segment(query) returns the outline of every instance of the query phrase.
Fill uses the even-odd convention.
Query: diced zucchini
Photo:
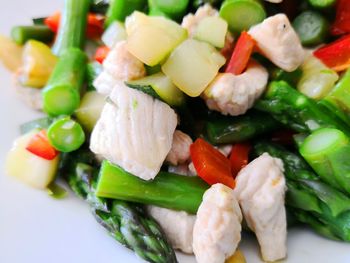
[[[212,45],[192,39],[188,39],[178,46],[163,65],[162,70],[172,81],[176,86],[186,94],[192,97],[199,96],[204,91],[207,86],[214,78],[217,74],[219,70],[225,63],[225,59]]]
[[[194,34],[194,38],[208,43],[218,48],[223,48],[225,43],[225,39],[228,28],[228,26],[227,22],[223,19],[219,17],[214,16],[210,16],[201,20],[198,25]]]
[[[162,100],[171,106],[180,106],[184,104],[185,100],[185,94],[175,86],[172,82],[167,76],[160,72],[155,74],[154,74],[138,80],[130,81],[126,84],[130,87],[135,88],[142,91],[144,87],[145,88],[149,87],[155,91],[161,100]]]
[[[53,181],[57,170],[59,157],[58,156],[52,160],[47,160],[40,157],[26,150],[27,145],[33,136],[37,132],[33,131],[18,138],[15,141],[12,148],[9,152],[7,156],[5,167],[6,173],[11,176],[15,177],[24,183],[29,185],[35,188],[44,189]]]
[[[144,63],[150,66],[156,65],[165,59],[171,52],[178,45],[187,38],[187,31],[178,24],[170,20],[163,17],[151,17],[139,12],[135,12],[130,16],[126,20],[127,43],[127,47],[130,53],[131,53]]]
[[[309,97],[315,99],[321,99],[329,93],[339,78],[338,74],[334,71],[326,66],[318,59],[311,54],[305,61],[301,67],[303,73],[301,78],[297,85],[297,89],[304,94]]]
[[[127,36],[125,27],[123,23],[119,21],[115,21],[106,29],[101,38],[103,43],[110,48],[112,48],[115,44],[119,42],[119,41],[126,40]]]
[[[22,85],[27,86],[38,88],[45,86],[55,66],[57,61],[57,57],[53,54],[48,46],[41,42],[34,40],[30,40],[26,42],[24,47],[22,61],[22,66],[19,79]]]
[[[13,71],[17,71],[15,70],[19,69],[22,64],[22,58],[23,48],[15,43],[13,40],[4,36],[0,35],[0,60],[8,70]]]
[[[79,108],[75,111],[75,115],[78,121],[87,131],[91,132],[99,118],[105,103],[105,96],[95,91],[90,91],[86,93],[85,94],[82,99]]]

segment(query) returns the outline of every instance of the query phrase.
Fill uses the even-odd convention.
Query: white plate
[[[0,65],[1,92],[0,101],[0,121],[1,125],[0,150],[0,263],[48,263],[94,263],[98,262],[109,263],[132,263],[143,262],[130,251],[121,246],[109,236],[95,221],[84,202],[76,198],[71,193],[68,198],[59,201],[51,199],[43,192],[28,188],[17,181],[4,175],[3,168],[4,158],[13,140],[18,134],[18,125],[40,115],[30,110],[17,100],[11,88],[11,75]],[[307,229],[294,229],[289,231],[288,244],[288,259],[283,262],[292,263],[309,263],[313,262],[322,263],[350,263],[350,248],[348,244],[331,241],[317,236]],[[38,17],[50,14],[62,6],[62,2],[58,0],[2,0],[0,12],[0,33],[8,35],[12,25],[29,24],[32,17]],[[244,237],[241,247],[245,253],[248,263],[260,262],[258,248],[254,239],[250,237]],[[179,262],[195,262],[191,257],[179,256]]]

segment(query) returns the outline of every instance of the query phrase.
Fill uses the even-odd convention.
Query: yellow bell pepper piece
[[[22,46],[17,45],[13,40],[4,36],[0,35],[0,60],[4,65],[7,69],[13,72],[17,70],[22,64],[22,56],[23,50]]]
[[[236,251],[231,257],[227,259],[225,263],[246,263],[246,260],[244,255],[240,250],[236,250]]]

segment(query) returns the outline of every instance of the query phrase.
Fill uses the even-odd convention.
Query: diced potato
[[[310,55],[305,61],[301,67],[303,73],[301,78],[297,85],[297,89],[304,94],[309,97],[317,100],[321,99],[329,93],[339,78],[338,74],[333,70],[324,65],[321,61],[312,55]]]
[[[96,123],[99,118],[105,103],[105,96],[95,91],[88,91],[83,97],[81,101],[81,103],[79,107],[75,112],[76,117],[78,121],[87,131],[91,132],[93,129]]]
[[[227,35],[228,26],[227,22],[223,19],[219,17],[214,16],[210,16],[201,20],[198,25],[194,34],[194,38],[208,43],[218,48],[224,48],[226,33]]]
[[[231,257],[227,259],[225,263],[246,263],[246,260],[244,255],[240,250],[236,250],[236,251]]]
[[[20,81],[24,86],[28,86],[37,88],[41,88],[45,86],[55,66],[57,61],[57,57],[52,53],[50,47],[41,42],[34,40],[30,40],[26,42],[24,47],[22,61],[22,66],[20,74]]]
[[[135,11],[131,16],[129,16],[126,21],[126,31],[128,36],[127,41],[127,47],[130,53],[132,54],[144,63],[150,66],[156,65],[165,59],[175,47],[187,38],[187,31],[178,24],[170,20],[163,17],[150,17],[140,12]]]
[[[0,60],[8,70],[12,71],[16,71],[22,64],[22,54],[23,50],[22,46],[17,45],[16,43],[9,38],[8,38],[4,36],[0,35]]]
[[[206,43],[191,39],[185,41],[174,50],[166,62],[162,65],[162,70],[173,82],[178,88],[191,97],[195,97],[200,95],[217,74],[219,70],[225,63],[225,58],[212,46]]]
[[[114,45],[120,41],[125,40],[126,40],[127,36],[125,27],[123,23],[119,21],[115,21],[109,26],[103,34],[101,40],[102,38],[103,43],[110,48],[113,48]]]
[[[7,174],[11,176],[15,177],[24,183],[29,185],[35,188],[44,189],[53,181],[57,170],[59,157],[58,156],[52,160],[47,160],[33,154],[26,149],[27,146],[32,137],[36,132],[34,131],[17,138],[15,141],[12,148],[8,153],[5,165],[5,169]]]

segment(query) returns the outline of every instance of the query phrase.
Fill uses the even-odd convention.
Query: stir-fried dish
[[[65,196],[64,184],[90,205],[93,215],[112,237],[148,262],[165,263],[177,262],[175,250],[194,255],[198,263],[241,263],[246,261],[239,249],[242,230],[256,234],[263,261],[277,261],[287,257],[287,228],[299,224],[305,224],[324,237],[346,242],[350,240],[350,0],[224,0],[115,0],[111,1],[65,0],[63,10],[42,18],[35,18],[32,25],[14,26],[10,37],[0,36],[0,60],[13,73],[16,94],[30,107],[45,113],[45,117],[23,124],[20,137],[15,141],[6,161],[6,173],[33,187],[47,190],[50,195],[57,198]]]

